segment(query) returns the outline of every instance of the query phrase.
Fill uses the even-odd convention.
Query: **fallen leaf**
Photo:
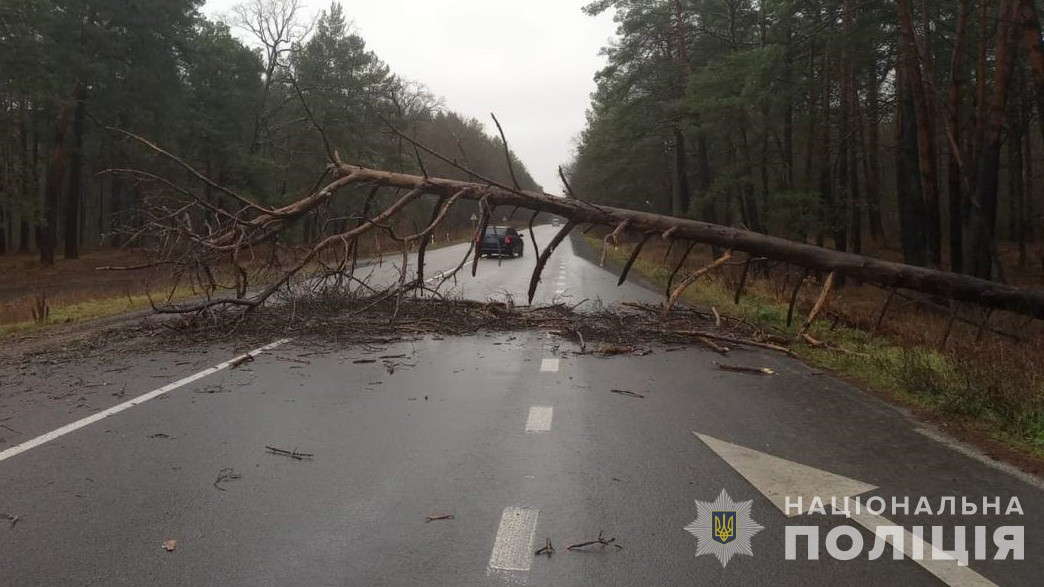
[[[177,547],[177,539],[170,539],[163,542],[163,547],[166,551],[171,552],[175,551]]]

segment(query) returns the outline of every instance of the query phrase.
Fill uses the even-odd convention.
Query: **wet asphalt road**
[[[584,354],[544,331],[458,337],[428,337],[403,343],[347,348],[332,343],[287,341],[235,369],[222,369],[27,450],[24,443],[225,361],[247,349],[221,345],[116,358],[102,348],[74,363],[3,366],[0,406],[0,585],[966,585],[980,579],[1002,585],[1038,585],[1044,551],[1044,501],[1039,480],[1021,479],[927,437],[922,426],[873,398],[796,361],[763,352],[734,351],[729,362],[775,370],[767,377],[716,370],[717,355],[701,349],[652,348],[652,355],[604,358]],[[829,560],[821,542],[828,530],[853,522],[841,516],[786,516],[761,492],[771,487],[829,487],[807,475],[782,476],[757,459],[742,462],[724,458],[692,432],[873,485],[862,497],[910,498],[909,512],[883,515],[903,526],[946,526],[946,548],[953,547],[953,525],[973,527],[1025,526],[1025,561],[974,560],[943,583],[911,558],[867,560],[874,536],[862,529],[866,548],[854,561]],[[698,541],[683,528],[697,517],[695,500],[713,501],[724,488],[735,501],[752,500],[751,518],[765,528],[751,538],[753,556],[737,555],[724,568],[713,555],[696,556]],[[552,257],[536,302],[658,300],[658,294],[629,283],[617,289],[616,277],[575,254],[567,240]],[[462,273],[456,287],[461,296],[522,302],[535,257],[529,241],[524,259],[482,260],[477,279]],[[942,496],[1002,498],[1001,511],[1017,495],[1024,515],[914,515],[914,506],[922,495],[937,509]],[[821,561],[784,560],[785,527],[819,526]],[[428,275],[455,267],[461,249],[430,251]],[[597,538],[600,532],[623,546],[568,553],[565,546]],[[315,455],[300,460],[267,452],[266,445]],[[531,556],[549,537],[558,551],[552,558]],[[393,279],[393,262],[373,267],[377,279]],[[546,226],[536,236],[545,244],[553,232]],[[451,514],[453,519],[424,521],[435,514]],[[173,553],[161,545],[176,539]]]

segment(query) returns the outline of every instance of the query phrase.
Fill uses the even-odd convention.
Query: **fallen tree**
[[[402,245],[402,264],[398,290],[438,289],[447,278],[432,289],[423,279],[425,247],[451,207],[463,200],[477,201],[481,213],[480,234],[499,207],[531,210],[530,231],[537,212],[552,213],[568,220],[539,256],[528,291],[531,302],[545,264],[556,246],[577,226],[603,226],[613,230],[607,241],[626,232],[640,235],[638,250],[652,238],[681,243],[711,245],[732,254],[740,251],[754,257],[782,261],[811,270],[873,283],[889,289],[904,289],[1040,319],[1044,317],[1044,293],[962,275],[831,250],[737,228],[635,210],[596,205],[575,197],[559,197],[518,189],[472,173],[473,181],[462,181],[372,169],[340,162],[332,151],[324,185],[299,200],[278,208],[261,207],[214,183],[172,155],[139,137],[133,137],[178,163],[197,179],[225,192],[242,205],[236,211],[219,210],[183,187],[149,174],[132,172],[166,187],[166,197],[181,195],[178,205],[165,204],[154,209],[145,228],[164,243],[157,263],[191,266],[207,294],[218,289],[209,267],[224,260],[236,267],[235,297],[216,297],[199,304],[158,308],[166,312],[186,312],[221,306],[257,307],[301,272],[319,262],[333,273],[353,273],[357,261],[359,237],[373,230],[383,231]],[[372,188],[354,227],[309,242],[301,254],[277,271],[263,288],[249,293],[243,260],[305,216],[316,212],[346,188],[365,186]],[[403,210],[429,195],[438,199],[428,224],[410,235],[397,235],[390,224]],[[391,204],[378,211],[371,211],[375,193],[383,187],[396,192]],[[687,277],[668,297],[667,309],[698,275],[709,271],[713,265]],[[407,252],[413,245],[419,246],[414,279],[407,279]],[[194,228],[191,211],[211,216],[204,229]],[[637,249],[623,270],[622,281],[637,255]],[[832,279],[827,279],[821,299],[827,296]],[[463,269],[471,249],[454,272]],[[477,271],[477,256],[473,256],[471,270]],[[322,261],[333,250],[335,261]]]

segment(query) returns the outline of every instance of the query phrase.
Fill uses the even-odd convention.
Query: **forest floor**
[[[989,314],[978,308],[960,305],[955,313],[944,300],[893,298],[883,319],[879,319],[889,293],[878,287],[850,282],[839,288],[836,284],[825,309],[809,333],[822,347],[798,342],[791,346],[800,358],[946,429],[953,436],[973,443],[995,458],[1018,463],[1026,470],[1040,470],[1044,463],[1044,373],[1038,363],[1044,352],[1044,322],[1002,312]],[[772,266],[767,276],[752,271],[737,305],[733,300],[745,262],[743,256],[693,285],[684,296],[689,302],[744,319],[773,334],[793,340],[822,288],[815,275],[805,276],[802,269],[785,265]],[[685,250],[669,251],[661,243],[648,243],[632,269],[658,288],[663,288]],[[1044,280],[1039,253],[1032,251],[1025,268],[1018,269],[1016,246],[1000,245],[999,250],[1009,283],[1040,289]],[[676,280],[713,260],[709,247],[693,250]],[[620,268],[630,255],[633,245],[623,243],[608,250],[608,261]],[[874,256],[902,261],[897,250],[872,250]],[[792,320],[788,325],[789,300],[801,282]],[[601,238],[592,234],[586,239],[600,251]]]

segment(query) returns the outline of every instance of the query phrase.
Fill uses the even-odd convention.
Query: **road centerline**
[[[545,432],[550,432],[553,415],[553,408],[548,406],[533,406],[530,409],[525,429],[526,433]]]
[[[531,508],[508,507],[503,511],[489,563],[491,569],[510,571],[529,571],[533,560],[532,547],[538,519],[538,510]]]

